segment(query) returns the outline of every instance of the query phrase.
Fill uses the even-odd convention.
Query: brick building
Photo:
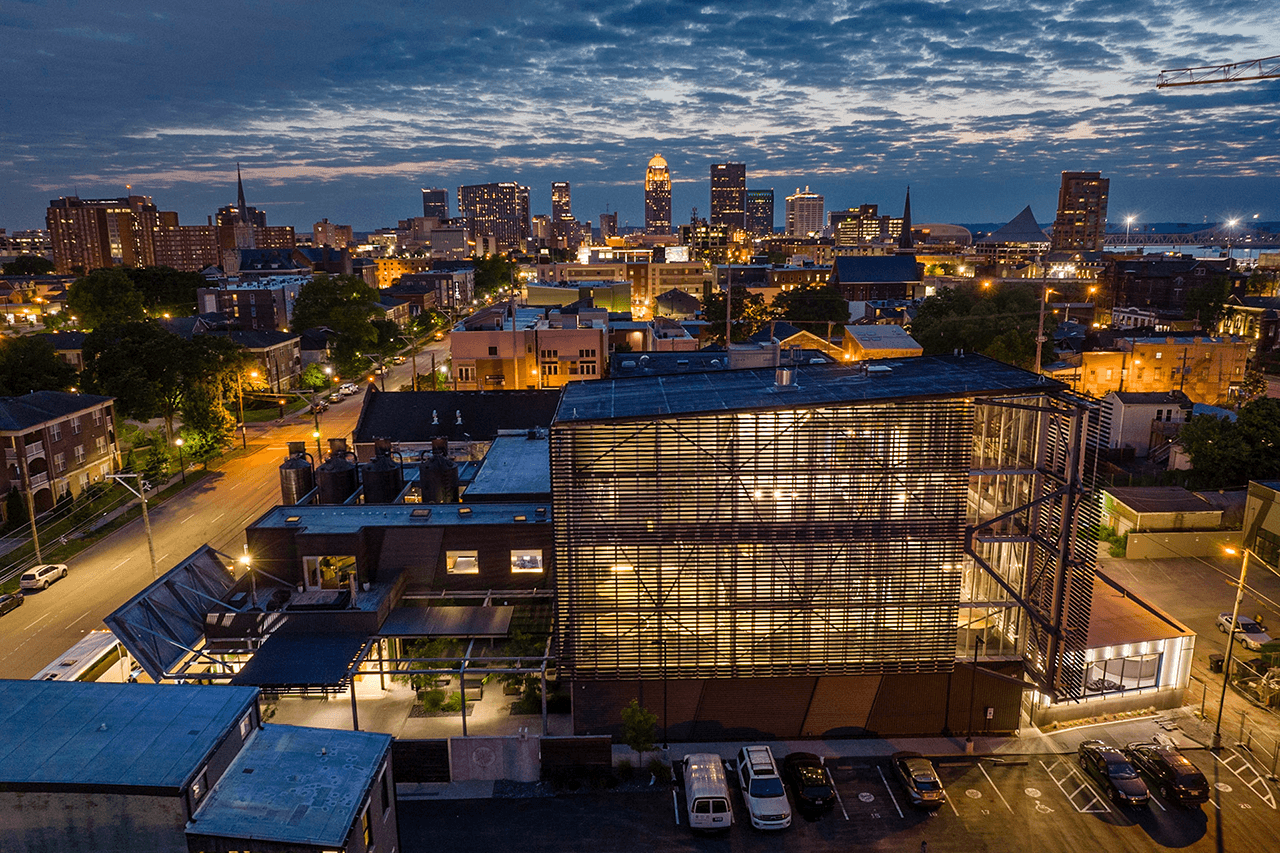
[[[77,495],[92,482],[98,481],[117,469],[118,457],[113,408],[114,398],[54,391],[38,391],[19,397],[0,398],[0,450],[3,454],[3,463],[0,467],[0,494],[7,494],[14,488],[29,492],[37,512],[47,511],[65,494]]]

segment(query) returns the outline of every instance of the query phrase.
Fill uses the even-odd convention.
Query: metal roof
[[[386,637],[507,637],[515,607],[506,605],[493,606],[463,606],[399,607],[392,610],[379,630],[378,636]]]
[[[111,401],[115,398],[86,394],[76,394],[58,391],[42,390],[15,397],[0,397],[0,433],[20,432],[44,423],[61,419],[80,412],[86,412]]]
[[[353,663],[369,639],[367,634],[358,632],[305,632],[289,633],[278,631],[268,637],[244,666],[231,680],[232,684],[271,688],[308,687],[336,687],[343,684]]]
[[[0,740],[0,790],[44,789],[75,785],[181,790],[232,728],[256,704],[258,692],[256,688],[194,685],[161,685],[2,680],[0,684],[0,717],[6,721],[6,736]]]
[[[255,732],[211,791],[187,827],[187,835],[342,849],[393,740],[386,734],[270,724]]]
[[[879,360],[858,365],[801,365],[793,368],[790,385],[777,385],[775,368],[768,368],[588,381],[566,385],[556,418],[557,424],[604,420],[633,420],[734,411],[809,408],[903,400],[1018,393],[1052,393],[1066,389],[1066,385],[984,356],[971,354],[958,356],[931,356]]]

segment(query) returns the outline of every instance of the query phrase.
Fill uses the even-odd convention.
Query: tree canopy
[[[1036,337],[1039,319],[1039,291],[1037,287],[1006,284],[1000,287],[984,288],[978,285],[968,285],[945,290],[923,301],[912,324],[912,336],[922,345],[925,355],[946,354],[958,349],[977,352],[1029,369],[1033,367]],[[1052,347],[1045,347],[1042,358],[1052,358]],[[1046,329],[1052,322],[1046,314]]]
[[[744,286],[736,286],[732,287],[732,301],[731,306],[733,325],[733,340],[744,341],[757,332],[773,318],[773,314],[760,294],[752,293]],[[704,300],[703,317],[708,321],[705,331],[709,338],[723,342],[725,337],[725,297],[723,293],[712,293]]]
[[[1231,283],[1227,276],[1219,275],[1189,290],[1184,303],[1184,319],[1196,320],[1201,329],[1214,329],[1223,314],[1226,302],[1231,292]]]
[[[48,338],[42,336],[0,337],[0,396],[17,396],[38,390],[56,390],[65,391],[76,384],[76,370],[60,358]]]
[[[1,267],[3,275],[41,275],[50,274],[55,271],[55,265],[46,259],[36,255],[21,255]]]
[[[475,270],[475,292],[477,296],[483,297],[496,292],[501,289],[512,285],[517,264],[506,255],[497,254],[484,257],[476,256],[471,259]]]
[[[145,304],[152,307],[163,306],[179,310],[189,310],[195,307],[197,289],[206,285],[204,278],[197,272],[186,272],[163,266],[140,268],[127,268],[123,270],[133,282],[142,295]]]
[[[824,323],[832,323],[841,328],[849,319],[848,302],[838,288],[826,283],[815,283],[796,289],[782,292],[773,298],[772,307],[779,318],[798,324],[820,336],[825,336],[826,330],[816,328]]]
[[[1236,422],[1206,414],[1193,416],[1180,430],[1177,441],[1187,451],[1192,463],[1191,483],[1197,488],[1219,488],[1245,485],[1251,479],[1280,479],[1280,399],[1262,398],[1245,404],[1240,410]]]
[[[68,290],[67,307],[71,314],[77,316],[82,327],[91,329],[143,320],[145,315],[142,293],[124,270],[116,268],[96,269],[75,281]]]

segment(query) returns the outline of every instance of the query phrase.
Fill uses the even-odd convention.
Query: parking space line
[[[843,803],[843,799],[840,795],[833,776],[831,776],[830,769],[825,766],[825,758],[822,762],[828,775],[828,779],[831,783],[831,789],[839,804],[846,821],[850,820],[848,813]]]
[[[950,794],[946,791],[945,786],[943,786],[944,798],[947,803],[952,809],[953,813],[958,817],[959,817],[958,811]]]
[[[905,817],[894,795],[880,766],[876,765],[877,771],[881,778],[885,788],[901,819]]]
[[[1237,778],[1266,804],[1270,806],[1273,810],[1277,809],[1275,798],[1264,778],[1241,753],[1233,749],[1226,760],[1211,752],[1216,760],[1233,773]]]
[[[1013,810],[985,769],[981,762],[979,762],[978,766],[997,795],[1011,814]]]
[[[1111,809],[1077,769],[1069,763],[1059,759],[1051,766],[1045,764],[1041,759],[1040,763],[1051,779],[1064,795],[1072,806],[1080,813],[1110,813]],[[1087,791],[1091,798],[1086,802],[1082,799],[1083,805],[1077,804],[1075,797],[1082,791]],[[1054,773],[1054,768],[1065,763],[1067,770],[1060,780]],[[1080,782],[1072,791],[1068,792],[1065,783],[1070,780]],[[1093,808],[1101,805],[1101,809]]]
[[[680,826],[681,824],[680,812],[677,793],[675,789],[672,790],[673,802],[673,806],[675,817],[675,822],[676,826]]]

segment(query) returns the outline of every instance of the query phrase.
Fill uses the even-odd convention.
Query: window
[[[102,422],[103,416],[103,412],[101,409],[97,409],[92,412],[93,422],[95,426],[100,426]]]
[[[65,453],[58,453],[54,455],[54,467],[56,472],[64,472],[66,468]]]
[[[86,473],[80,473],[78,476],[79,489],[83,490],[88,486],[89,482],[89,475]]]
[[[384,817],[389,810],[392,802],[392,797],[390,789],[390,782],[389,775],[384,768],[381,779],[382,808]]]
[[[341,589],[347,586],[351,574],[357,572],[356,557],[351,555],[327,555],[323,556],[304,556],[302,560],[304,575],[304,584],[307,589]]]
[[[542,553],[540,549],[511,550],[511,567],[512,573],[543,573]]]
[[[593,349],[583,349],[579,351],[579,358],[596,358],[596,351],[593,347]]]
[[[60,423],[55,423],[50,426],[49,431],[50,440],[54,442],[61,440],[62,431]]]
[[[455,574],[474,575],[479,573],[478,562],[478,552],[473,550],[466,551],[447,551],[446,556],[446,574]]]
[[[81,423],[79,417],[73,417],[70,421],[71,425],[72,433],[78,435],[81,431]]]
[[[1162,352],[1160,351],[1155,352],[1155,357],[1157,360],[1162,359]]]
[[[366,806],[360,818],[364,842],[366,849],[371,849],[373,845],[373,825],[369,815],[368,807]]]
[[[203,797],[207,791],[207,774],[206,770],[202,769],[193,782],[190,789],[192,800],[198,803]]]
[[[457,377],[459,381],[469,382],[474,381],[476,375],[474,366],[461,366],[457,368]]]
[[[579,370],[582,375],[597,375],[597,365],[593,362],[583,362],[579,364]]]
[[[558,359],[558,350],[541,350],[541,358],[546,359]]]
[[[103,436],[97,436],[95,439],[95,446],[98,453],[104,452],[106,447],[106,438]]]
[[[498,346],[488,346],[488,356],[498,356]]]
[[[79,464],[83,462],[85,458],[85,450],[84,445],[77,445],[74,450],[74,459],[77,464]]]
[[[239,728],[242,739],[247,738],[252,728],[252,717],[251,713],[246,713],[239,723]]]

